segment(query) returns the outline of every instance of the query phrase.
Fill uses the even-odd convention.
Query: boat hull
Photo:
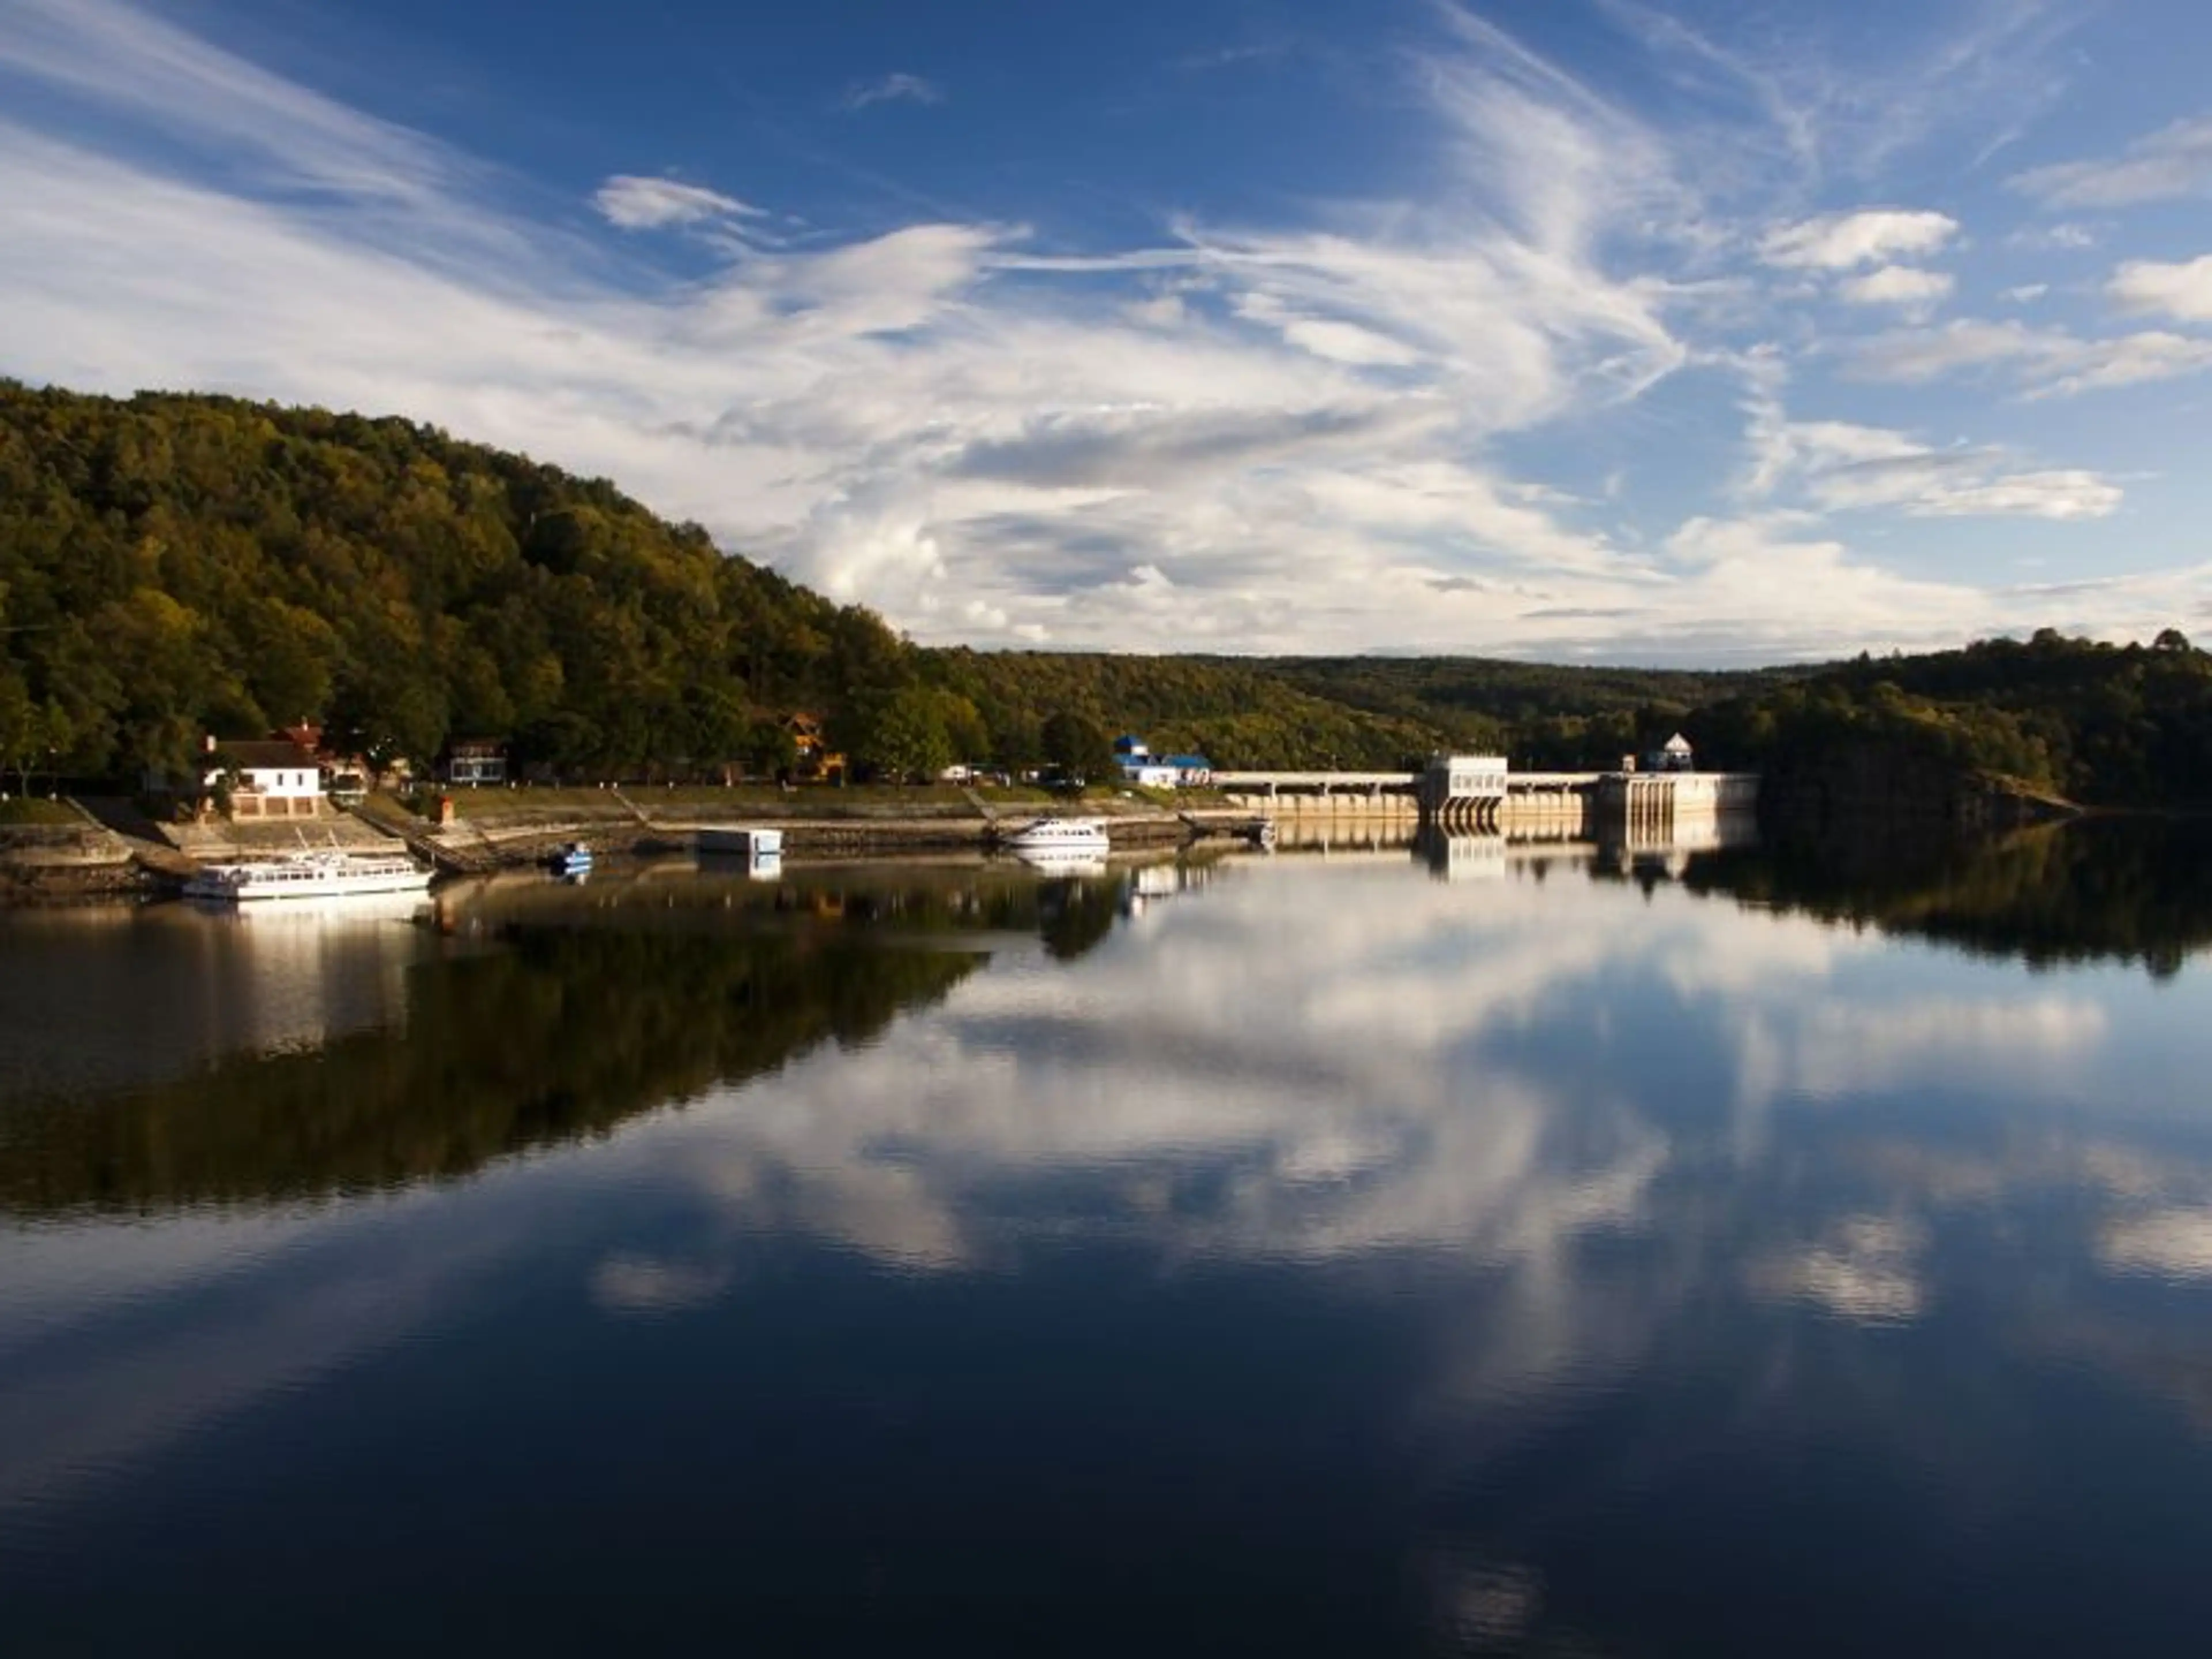
[[[1111,848],[1105,824],[1096,819],[1045,818],[1031,823],[1002,838],[1001,846],[1027,859],[1048,858],[1055,860],[1103,860]]]
[[[182,890],[186,897],[221,903],[258,904],[290,900],[427,892],[431,882],[430,872],[392,860],[366,864],[360,860],[318,860],[307,861],[273,861],[263,865],[214,866],[188,880]]]

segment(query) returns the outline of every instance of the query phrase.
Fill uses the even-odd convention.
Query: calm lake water
[[[175,907],[0,915],[0,1615],[9,1654],[617,1650],[840,1653],[2167,1654],[2203,1650],[2212,1607],[2212,844],[2191,831],[2097,828],[1966,855],[1455,846],[1248,856],[1049,881],[1008,868],[793,872],[776,884],[660,871],[568,889],[536,879],[447,892],[432,928],[389,909],[219,917]]]

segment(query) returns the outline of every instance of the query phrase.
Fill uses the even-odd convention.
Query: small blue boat
[[[572,842],[557,848],[547,859],[548,866],[556,876],[574,878],[588,874],[592,868],[593,858],[589,846],[579,842]]]

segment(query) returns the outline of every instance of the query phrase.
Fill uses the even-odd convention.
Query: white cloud
[[[191,161],[220,167],[247,187],[264,191],[313,191],[357,203],[393,204],[430,212],[474,169],[423,136],[347,107],[219,49],[149,13],[114,0],[12,0],[0,21],[0,70],[41,85],[79,106],[125,113],[131,123],[158,135],[173,166]]]
[[[1906,505],[1907,513],[1922,517],[2031,517],[2055,520],[2094,520],[2109,516],[2123,503],[2123,489],[2097,473],[2078,468],[2005,474],[1980,483],[1962,484],[1929,495]]]
[[[2134,143],[2118,159],[2065,162],[2028,170],[2009,179],[2008,185],[2052,210],[2107,210],[2197,196],[2212,188],[2212,116],[2180,120]]]
[[[2041,617],[2039,598],[1998,613],[1972,588],[1896,578],[1817,525],[1778,514],[1629,526],[1586,480],[1561,490],[1504,458],[1543,428],[1621,417],[1686,367],[1729,358],[1692,327],[1731,328],[1765,300],[1708,271],[1733,249],[1666,137],[1479,20],[1453,15],[1454,43],[1412,62],[1435,148],[1419,189],[1281,224],[1182,222],[1134,245],[1067,252],[1018,225],[934,220],[759,249],[747,204],[703,185],[623,173],[598,198],[615,223],[707,229],[728,261],[704,276],[612,265],[603,243],[514,216],[483,168],[428,139],[358,117],[196,42],[180,83],[175,30],[104,0],[81,12],[41,1],[0,15],[0,55],[19,76],[76,88],[101,137],[76,143],[0,122],[0,356],[15,374],[104,391],[178,384],[410,415],[621,483],[659,511],[707,524],[725,546],[878,609],[924,640],[1289,651],[1405,647],[1694,660],[1806,654]],[[1891,500],[1900,512],[2095,513],[2108,484],[2008,459]],[[1881,211],[1778,233],[1783,254],[1838,273],[1948,244],[1957,228],[1942,216]],[[2080,361],[2087,348],[1997,355],[2030,392],[2130,368]],[[362,179],[352,196],[325,182],[305,204],[269,183],[283,156],[286,179]],[[221,152],[253,157],[254,178],[173,161]],[[153,149],[112,138],[157,117],[165,143]],[[2142,596],[2112,594],[2114,627],[2132,623]],[[1820,507],[1808,477],[1790,501]],[[1741,557],[1709,556],[1730,535]]]
[[[2068,396],[2199,373],[2212,368],[2212,342],[2154,330],[2101,339],[2084,339],[2060,329],[2037,329],[2021,322],[1960,319],[1937,328],[1894,331],[1863,343],[1850,361],[1853,374],[1870,380],[1920,385],[1960,373],[1979,371],[2004,374],[2030,397]]]
[[[2135,260],[2120,265],[2106,286],[2106,295],[2124,312],[2159,313],[2187,322],[2212,322],[2212,254],[2184,263],[2172,264]]]
[[[1959,223],[1949,216],[1935,211],[1879,209],[1829,216],[1779,227],[1769,232],[1760,243],[1760,256],[1770,266],[1840,271],[1894,258],[1925,256],[1941,251],[1959,233]]]
[[[1950,295],[1954,280],[1949,274],[1887,264],[1871,272],[1845,278],[1838,286],[1838,295],[1850,303],[1863,305],[1885,305],[1921,309],[1936,304]]]
[[[1236,313],[1248,320],[1277,330],[1286,342],[1318,356],[1355,366],[1413,366],[1420,361],[1420,353],[1405,343],[1358,324],[1333,319],[1303,316],[1291,312],[1276,295],[1256,291],[1237,301]]]
[[[924,77],[904,71],[890,73],[874,82],[856,83],[848,88],[840,100],[841,106],[849,112],[857,112],[880,103],[904,101],[933,106],[945,101],[943,88]]]
[[[1896,430],[1837,422],[1792,422],[1771,402],[1756,405],[1750,431],[1753,465],[1745,489],[1753,497],[1791,496],[1824,512],[1890,508],[1917,518],[2028,517],[2062,521],[2109,517],[2124,500],[2122,488],[2092,471],[2027,467],[2006,450],[1991,447],[1934,448]]]
[[[2070,222],[2063,222],[2052,225],[2026,227],[2013,233],[2006,240],[2013,246],[2044,251],[2081,252],[2094,248],[2098,243],[2098,234],[2087,226]]]
[[[2008,303],[2025,305],[2033,303],[2045,297],[2050,291],[2049,284],[2041,283],[2018,285],[2003,290],[2000,296]]]
[[[592,196],[593,206],[611,223],[623,229],[659,228],[731,217],[759,216],[761,210],[712,189],[664,178],[617,175],[610,177]]]

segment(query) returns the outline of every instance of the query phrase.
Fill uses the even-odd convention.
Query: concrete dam
[[[1455,834],[1527,833],[1660,839],[1723,817],[1750,814],[1758,805],[1758,774],[1669,769],[1593,772],[1515,772],[1500,756],[1439,755],[1419,772],[1224,771],[1214,774],[1213,783],[1253,809],[1295,821],[1374,818],[1408,820]]]

